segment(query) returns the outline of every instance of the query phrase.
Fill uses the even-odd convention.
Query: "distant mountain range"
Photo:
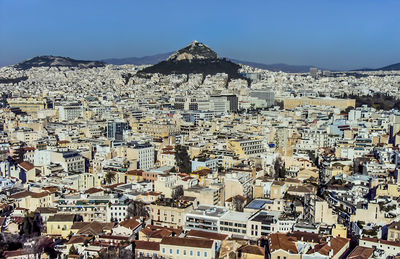
[[[352,71],[396,71],[400,70],[400,63],[395,63],[397,64],[394,64],[386,66],[379,68],[374,69],[368,68],[366,68],[354,70]]]
[[[14,65],[15,68],[23,70],[32,68],[33,67],[76,67],[83,68],[102,67],[106,64],[122,65],[126,64],[141,65],[154,65],[163,61],[165,61],[176,52],[168,52],[159,54],[141,57],[117,58],[104,59],[100,61],[96,61],[76,60],[68,57],[52,56],[38,56]],[[227,58],[226,61],[232,61],[232,63],[237,63],[247,65],[253,67],[277,72],[280,71],[290,73],[306,73],[310,71],[310,68],[316,66],[304,65],[290,65],[281,63],[277,64],[266,64]],[[394,64],[375,69],[371,68],[365,68],[350,70],[351,71],[400,71],[400,63]]]
[[[101,67],[105,66],[105,63],[101,61],[93,61],[77,60],[70,58],[66,57],[54,56],[39,56],[27,60],[17,64],[13,66],[18,69],[25,70],[29,69],[33,67],[75,67],[84,68]]]

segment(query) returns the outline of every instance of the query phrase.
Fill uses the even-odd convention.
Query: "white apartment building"
[[[51,163],[56,164],[60,164],[66,172],[85,172],[85,160],[81,154],[77,151],[71,150],[64,151],[42,150],[36,150],[34,156],[34,166],[47,166],[51,164]]]
[[[82,117],[83,111],[83,110],[82,106],[60,106],[59,109],[59,120],[62,121],[68,121],[73,120],[76,118]]]

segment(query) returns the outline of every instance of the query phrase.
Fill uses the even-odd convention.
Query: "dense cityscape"
[[[0,68],[1,108],[0,180],[1,202],[1,250],[3,258],[274,258],[393,258],[400,254],[400,150],[400,113],[398,109],[400,94],[400,71],[365,71],[337,72],[313,68],[307,73],[274,72],[235,63],[221,58],[205,44],[195,41],[157,65],[114,65],[101,62],[86,62],[51,56],[38,57],[15,65]]]

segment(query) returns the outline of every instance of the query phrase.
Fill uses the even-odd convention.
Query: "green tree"
[[[146,208],[146,204],[144,202],[134,200],[136,201],[131,201],[128,206],[127,213],[127,218],[131,218],[139,216],[145,217],[149,217],[149,214]]]
[[[30,213],[25,215],[23,222],[20,226],[20,235],[31,237],[32,236],[40,236],[41,230],[41,224],[40,217],[38,214]]]
[[[285,178],[286,176],[286,171],[284,163],[280,157],[278,157],[275,161],[274,168],[275,174],[275,178]]]
[[[73,246],[75,245],[72,245],[69,250],[69,254],[72,255],[77,255],[78,253],[77,249]]]
[[[115,172],[108,171],[105,176],[105,179],[106,183],[110,184],[116,180],[116,176]]]
[[[175,157],[177,166],[178,166],[180,172],[189,173],[191,172],[191,160],[186,147],[185,146],[177,145],[176,148]]]
[[[174,189],[172,193],[172,199],[175,200],[176,200],[183,196],[184,194],[183,186],[181,185],[180,185],[175,188]]]

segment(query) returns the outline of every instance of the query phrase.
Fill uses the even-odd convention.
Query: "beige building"
[[[350,221],[355,222],[359,221],[363,221],[367,223],[371,223],[375,224],[384,225],[391,223],[392,220],[389,218],[385,218],[385,212],[380,210],[379,204],[377,203],[368,203],[368,208],[365,209],[361,208],[357,208],[356,211],[355,215],[351,215],[351,217]]]
[[[247,158],[256,156],[265,152],[265,148],[262,139],[237,139],[233,140],[227,140],[226,144],[227,148],[227,150],[232,151],[238,156],[242,159],[247,159]]]
[[[150,217],[153,221],[155,226],[162,226],[175,228],[179,227],[183,227],[185,225],[185,221],[186,213],[193,209],[193,204],[191,203],[176,202],[174,201],[160,200],[149,205],[150,209]]]
[[[215,251],[215,243],[213,240],[196,238],[191,238],[167,237],[163,238],[160,244],[161,255],[166,258],[176,259],[195,258],[216,258]]]
[[[54,194],[48,193],[50,192],[44,191],[39,193],[27,191],[25,191],[18,193],[14,194],[9,197],[16,205],[16,207],[28,209],[26,210],[30,211],[34,211],[39,207],[50,207],[54,206]]]
[[[331,106],[345,110],[348,107],[356,107],[356,100],[354,99],[345,99],[323,98],[286,98],[282,101],[284,101],[284,108],[287,109],[293,109],[297,107],[306,105],[317,106]]]
[[[49,217],[46,223],[47,229],[47,234],[53,236],[60,236],[64,238],[66,238],[71,232],[72,225],[73,225],[76,220],[77,216],[73,214],[57,214]]]
[[[215,185],[213,186],[206,187],[200,186],[194,186],[188,189],[185,189],[184,192],[185,196],[193,197],[197,200],[199,204],[214,205],[223,205],[224,203],[224,191],[223,186],[219,186]]]
[[[313,215],[315,224],[316,223],[322,223],[330,225],[338,223],[337,222],[337,215],[334,213],[332,208],[330,208],[328,202],[317,197],[314,201],[314,213]]]
[[[11,109],[12,108],[19,108],[24,112],[31,113],[35,113],[39,111],[47,108],[47,103],[45,99],[25,98],[11,98],[7,99],[7,101]]]
[[[390,224],[388,228],[388,235],[387,239],[390,241],[399,241],[400,239],[400,222],[394,222]]]

